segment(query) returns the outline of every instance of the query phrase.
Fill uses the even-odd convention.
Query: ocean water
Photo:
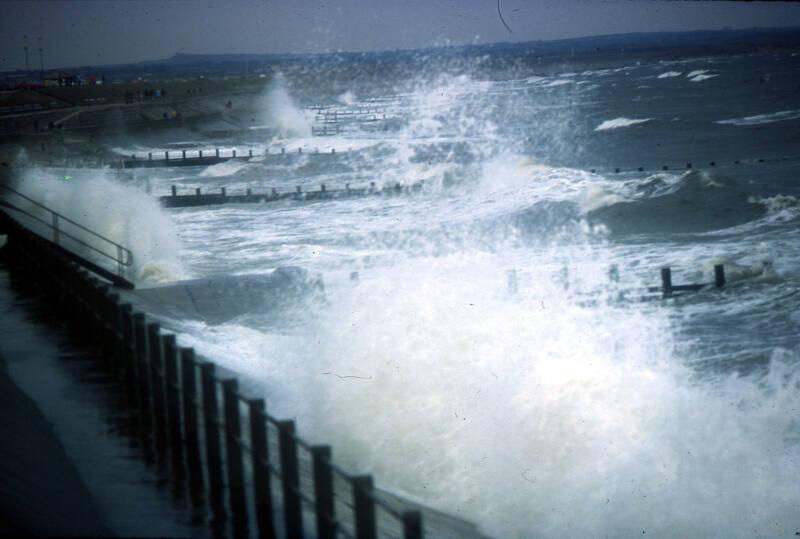
[[[133,247],[139,286],[217,275],[269,274],[279,267],[299,267],[310,292],[277,307],[270,301],[221,323],[189,319],[172,320],[181,343],[241,374],[263,394],[273,414],[297,419],[301,436],[333,444],[335,459],[349,470],[373,473],[379,486],[475,522],[493,537],[790,537],[800,530],[800,189],[800,101],[797,53],[768,51],[734,56],[618,61],[610,68],[542,70],[533,62],[509,70],[487,58],[432,73],[421,67],[376,85],[357,70],[316,88],[298,87],[289,76],[276,78],[263,94],[262,112],[246,135],[206,142],[205,147],[255,151],[253,160],[196,168],[76,171],[67,183],[59,172],[31,169],[21,188]],[[368,185],[425,184],[416,195],[165,210],[154,199],[171,188],[263,192]],[[675,283],[713,282],[713,265],[724,263],[729,285],[665,300],[646,289],[660,284],[659,269],[671,265]],[[312,137],[323,118],[314,104],[338,113],[339,134]],[[117,149],[121,154],[174,149],[143,137]],[[92,205],[79,202],[83,191],[97,193]]]

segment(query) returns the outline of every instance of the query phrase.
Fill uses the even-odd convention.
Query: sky
[[[76,66],[113,64],[165,58],[177,53],[265,53],[353,51],[419,48],[437,45],[542,40],[620,33],[757,27],[800,26],[800,3],[784,2],[673,1],[655,0],[501,0],[501,11],[512,32],[508,33],[498,15],[496,0],[234,0],[219,2],[188,0],[26,1],[0,0],[0,71],[25,68],[24,45],[27,39],[31,69],[39,68],[38,39],[41,35],[45,69]]]

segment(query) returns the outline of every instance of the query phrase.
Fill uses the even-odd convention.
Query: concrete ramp
[[[267,275],[222,275],[183,281],[147,288],[140,288],[131,293],[131,298],[151,313],[172,318],[201,320],[211,324],[219,324],[240,316],[254,312],[264,313],[281,310],[310,291],[318,290],[321,285],[310,280],[306,271],[300,268],[291,266],[279,268]]]

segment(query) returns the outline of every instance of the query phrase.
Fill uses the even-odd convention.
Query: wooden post
[[[201,188],[197,187],[199,188],[196,188],[196,196],[201,196]]]
[[[671,270],[669,267],[661,268],[662,289],[662,293],[664,298],[672,296],[673,291],[672,286],[671,274]]]
[[[326,190],[326,187],[324,183],[322,184],[321,185],[321,191],[323,194]]]
[[[300,186],[296,186],[296,192],[298,195],[301,194],[302,190]]]
[[[226,196],[226,189],[225,187],[221,187],[221,195],[224,199]]]
[[[232,157],[235,158],[236,158],[236,151],[234,148],[232,151]]]
[[[246,194],[249,198],[252,194],[252,192],[251,188],[247,188],[246,190]]]
[[[148,160],[152,160],[152,152],[148,152]]]
[[[189,475],[189,485],[192,502],[199,505],[203,499],[203,488],[204,484],[202,467],[200,457],[200,447],[198,429],[198,409],[199,401],[197,397],[197,390],[195,368],[194,350],[190,348],[182,348],[180,353],[181,359],[181,364],[184,429],[184,442],[186,453],[186,458]]]
[[[279,449],[280,455],[285,524],[288,537],[304,537],[303,530],[301,500],[299,494],[299,475],[297,458],[296,443],[294,436],[295,426],[293,421],[279,421],[277,425],[279,436]]]
[[[171,188],[171,196],[173,197],[177,196],[177,189],[175,185],[172,185]]]
[[[182,159],[186,160],[186,150],[182,150]]]
[[[263,399],[252,399],[247,402],[249,409],[253,479],[254,507],[259,537],[272,539],[276,536],[274,526],[270,486],[271,482],[271,473],[269,463],[268,443],[267,439],[266,406]]]
[[[225,419],[225,437],[228,473],[229,504],[232,512],[233,528],[233,536],[238,537],[244,537],[248,536],[247,525],[247,508],[244,482],[243,463],[241,441],[241,421],[239,407],[239,398],[237,393],[238,383],[235,379],[228,379],[223,382],[223,395]]]
[[[204,423],[206,450],[206,459],[209,482],[209,495],[211,508],[217,522],[224,521],[225,517],[224,500],[224,490],[222,466],[219,421],[219,409],[217,395],[217,386],[215,378],[215,365],[211,363],[202,363],[201,368]]]
[[[168,161],[169,159],[169,152],[167,151],[165,151],[165,161]]]
[[[134,365],[132,361],[132,355],[131,350],[133,337],[132,324],[132,307],[129,303],[122,306],[122,324],[124,345],[123,350],[123,358],[126,393],[129,405],[133,407],[137,401],[138,394],[137,390]]]
[[[722,287],[726,284],[726,280],[724,271],[724,267],[722,264],[714,265],[715,281],[715,285],[718,289]]]
[[[327,446],[315,446],[311,448],[315,499],[315,509],[317,525],[317,537],[321,539],[336,539],[335,509],[334,504],[332,469],[330,465],[331,459],[331,448]]]
[[[117,304],[114,309],[114,323],[116,334],[116,344],[112,367],[117,378],[121,378],[125,372],[125,365],[127,341],[124,326],[124,315],[125,307],[121,304]]]
[[[162,343],[164,358],[164,370],[165,368],[167,406],[173,475],[178,485],[182,484],[185,477],[180,405],[180,387],[178,383],[178,367],[175,335],[170,334],[162,336]]]
[[[152,426],[151,416],[150,381],[146,360],[148,352],[147,347],[147,334],[145,328],[145,314],[136,312],[133,316],[135,351],[133,360],[135,365],[138,391],[138,409],[141,441],[146,461],[152,462],[152,451],[150,445],[149,433]]]
[[[423,527],[422,516],[419,511],[407,511],[402,513],[403,539],[423,539]]]
[[[218,148],[216,149],[215,150],[215,154],[216,158],[219,158],[220,156],[220,152]]]
[[[254,150],[250,149],[248,151],[248,157],[253,157],[253,151]]]
[[[355,521],[356,539],[374,539],[377,537],[376,530],[375,507],[374,501],[372,498],[373,482],[371,476],[356,476],[352,478],[353,488],[353,498]]]
[[[204,158],[203,157],[203,151],[201,150],[199,150],[199,154],[198,154],[200,159]]]
[[[166,415],[164,374],[162,345],[159,324],[152,323],[147,326],[148,333],[150,369],[152,394],[152,411],[156,456],[159,461],[163,461],[166,452],[167,442],[167,426]]]

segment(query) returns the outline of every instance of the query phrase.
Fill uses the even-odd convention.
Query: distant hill
[[[442,58],[488,54],[507,56],[533,55],[542,57],[568,55],[605,54],[623,51],[629,53],[657,51],[668,49],[677,50],[704,49],[710,52],[745,51],[765,47],[800,47],[800,27],[731,29],[682,32],[631,33],[594,36],[544,41],[510,42],[400,50],[320,53],[234,54],[200,54],[178,53],[168,58],[144,61],[136,63],[69,68],[70,71],[99,72],[129,71],[146,69],[158,72],[171,71],[188,72],[199,66],[239,66],[250,63],[271,64],[314,62],[325,63],[372,61],[412,60],[422,57],[438,57]],[[6,73],[21,76],[20,71]]]

